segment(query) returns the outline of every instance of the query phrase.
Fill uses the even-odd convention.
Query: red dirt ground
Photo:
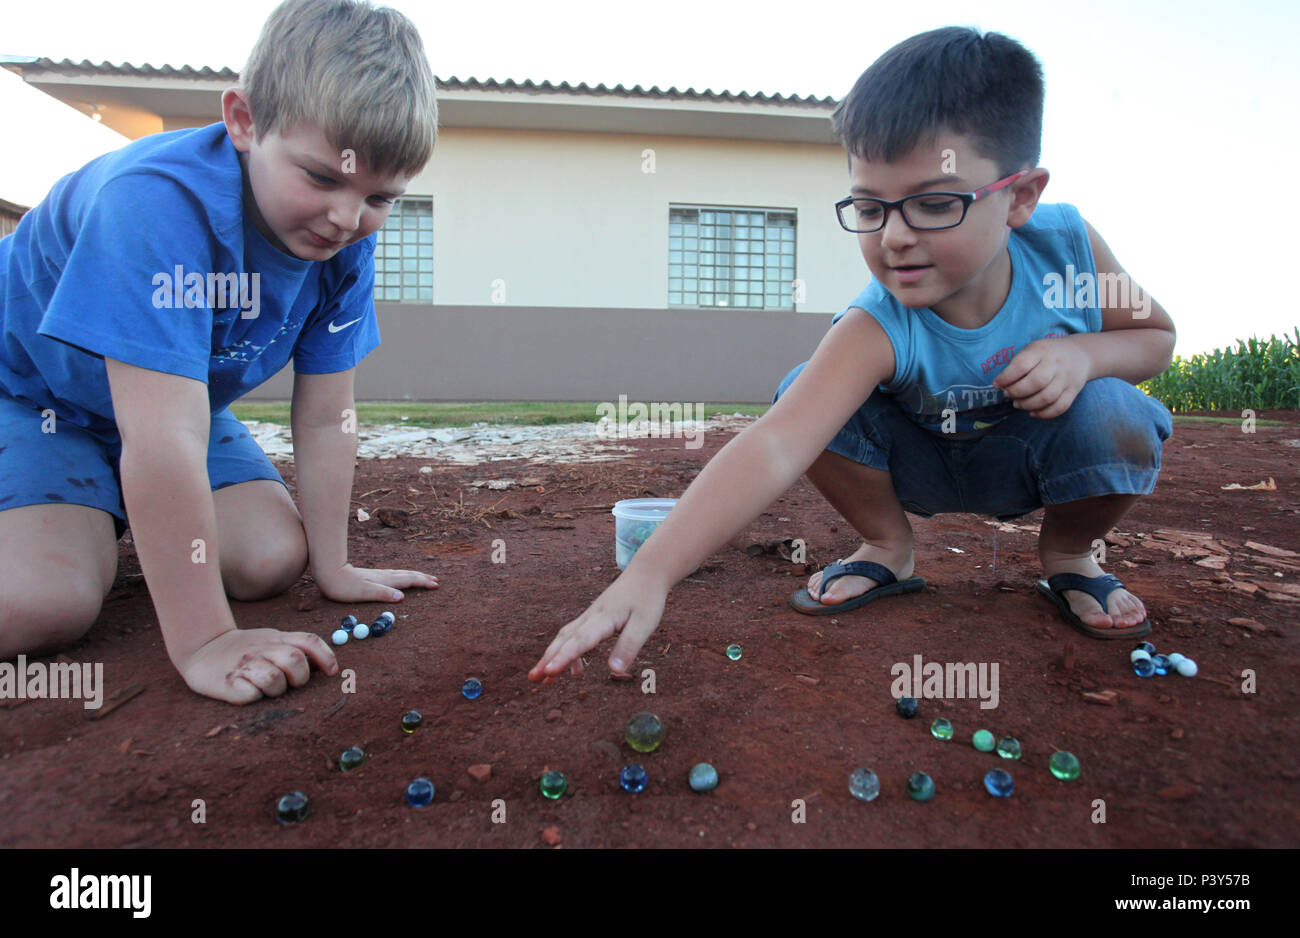
[[[1300,602],[1300,559],[1257,550],[1246,542],[1300,551],[1300,448],[1300,416],[1284,412],[1260,415],[1288,422],[1244,435],[1238,425],[1177,422],[1157,489],[1120,522],[1103,564],[1145,600],[1160,651],[1182,651],[1200,662],[1200,677],[1137,678],[1127,664],[1132,642],[1098,642],[1072,632],[1032,587],[1039,571],[1033,531],[1000,531],[992,570],[993,527],[974,515],[911,518],[926,592],[882,601],[834,619],[805,617],[786,607],[787,597],[806,581],[805,569],[773,552],[752,556],[737,547],[789,537],[806,540],[811,571],[856,547],[852,531],[804,480],[670,595],[663,622],[635,665],[655,670],[656,693],[608,677],[602,645],[584,676],[538,688],[524,676],[556,631],[614,579],[612,502],[625,497],[678,495],[730,435],[711,433],[697,451],[671,439],[637,441],[638,454],[626,461],[560,465],[513,462],[419,473],[420,459],[366,461],[357,470],[354,507],[407,510],[406,527],[351,521],[350,558],[361,567],[412,567],[438,575],[440,590],[409,590],[390,634],[338,648],[341,666],[356,671],[357,693],[319,674],[304,688],[239,709],[190,693],[169,663],[129,537],[123,542],[117,583],[96,626],[66,657],[105,665],[106,699],[137,682],[145,691],[93,721],[77,700],[8,701],[0,713],[0,845],[11,847],[541,846],[548,827],[564,846],[999,847],[1294,847],[1298,843]],[[1000,705],[981,711],[977,699],[923,700],[921,718],[905,722],[892,710],[890,666],[919,654],[927,662],[998,662]],[[324,600],[307,577],[281,598],[233,607],[241,626],[303,629],[327,636],[346,612],[371,621],[383,607],[349,608]],[[1018,737],[1025,747],[1011,800],[992,800],[980,780],[1000,760],[968,745],[980,726]],[[660,750],[638,757],[622,741],[624,722],[639,709],[659,713],[668,730]],[[272,817],[276,798],[295,789],[309,794],[313,815],[302,825],[281,828]],[[861,764],[879,773],[883,794],[869,805],[849,797],[846,777]],[[1060,782],[1046,768],[1053,747],[1074,751],[1084,766],[1079,781]],[[686,773],[699,760],[715,763],[723,781],[710,795],[690,792]],[[421,811],[404,804],[403,787],[418,774],[435,780],[437,800]],[[554,803],[539,796],[536,780],[549,767],[566,772],[571,794]],[[645,764],[652,782],[636,797],[618,789],[618,770],[633,760]],[[903,781],[917,769],[934,777],[939,793],[926,805],[907,799]],[[540,480],[540,485],[495,492],[468,486],[487,477]],[[344,775],[335,760],[350,744],[364,747],[370,762]],[[928,722],[940,714],[952,720],[958,736],[945,744],[930,737]],[[406,737],[397,720],[410,707],[425,713],[425,727]],[[465,701],[458,687],[471,674],[485,682],[481,699]],[[1273,477],[1277,491],[1220,489]],[[506,542],[507,563],[490,562],[495,538]],[[1257,693],[1241,692],[1244,669],[1256,673]],[[466,769],[490,763],[491,778],[477,782]],[[494,799],[506,803],[506,823],[492,822]],[[806,823],[792,823],[796,798],[806,804]],[[206,823],[193,823],[194,799],[205,803]],[[1094,798],[1105,800],[1105,823],[1094,823]],[[745,649],[736,663],[722,652],[733,641]],[[1042,510],[1012,523],[1036,526]],[[1084,698],[1115,691],[1110,705]]]

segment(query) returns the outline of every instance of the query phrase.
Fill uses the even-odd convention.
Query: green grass
[[[402,424],[432,428],[466,426],[478,422],[507,425],[542,425],[564,423],[594,422],[598,420],[597,402],[461,402],[439,403],[411,402],[362,402],[357,404],[357,419],[360,424]],[[238,419],[289,425],[290,406],[288,402],[243,402],[232,405],[232,411]],[[739,413],[758,416],[766,412],[770,405],[756,404],[705,404],[705,415]]]
[[[1174,413],[1198,410],[1300,410],[1300,327],[1295,328],[1295,342],[1290,336],[1237,340],[1235,349],[1218,349],[1186,359],[1177,356],[1165,372],[1140,384],[1140,388],[1166,405]],[[402,424],[432,428],[466,426],[478,422],[502,425],[539,425],[598,421],[598,402],[485,402],[481,403],[365,402],[356,405],[359,424]],[[238,419],[289,425],[290,402],[240,402],[231,407]],[[769,409],[769,404],[705,404],[705,415],[740,413],[759,417]],[[1241,418],[1182,417],[1178,419],[1233,423]]]
[[[1163,403],[1173,412],[1196,410],[1252,410],[1275,409],[1300,410],[1300,326],[1294,330],[1295,341],[1289,336],[1271,336],[1266,342],[1253,337],[1248,340],[1236,340],[1236,348],[1218,349],[1186,359],[1177,356],[1165,372],[1140,384],[1140,388]]]

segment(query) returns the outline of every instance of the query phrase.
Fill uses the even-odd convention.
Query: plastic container
[[[612,512],[616,519],[615,542],[617,564],[620,570],[625,569],[635,552],[650,536],[677,503],[677,499],[643,498],[617,501]]]

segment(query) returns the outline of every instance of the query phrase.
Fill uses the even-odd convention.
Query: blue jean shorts
[[[975,513],[1009,521],[1046,505],[1111,494],[1150,494],[1158,478],[1163,441],[1173,436],[1172,415],[1164,405],[1122,379],[1106,376],[1087,382],[1065,413],[1046,420],[1017,409],[976,439],[948,439],[921,428],[900,409],[894,399],[877,388],[828,445],[828,450],[869,467],[889,471],[897,497],[904,510],[925,518],[940,513]],[[803,363],[786,375],[773,398],[774,403],[803,369]]]
[[[121,493],[120,465],[121,441],[117,434],[100,434],[63,421],[47,423],[40,410],[0,393],[0,511],[30,505],[56,503],[82,505],[102,510],[114,516],[116,536],[120,539],[129,526]],[[212,415],[207,468],[212,491],[247,481],[265,479],[283,483],[283,479],[243,424],[227,408]]]

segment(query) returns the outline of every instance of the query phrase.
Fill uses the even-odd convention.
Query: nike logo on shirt
[[[361,320],[360,317],[341,325],[337,325],[333,322],[330,323],[328,327],[330,333],[335,333]]]

